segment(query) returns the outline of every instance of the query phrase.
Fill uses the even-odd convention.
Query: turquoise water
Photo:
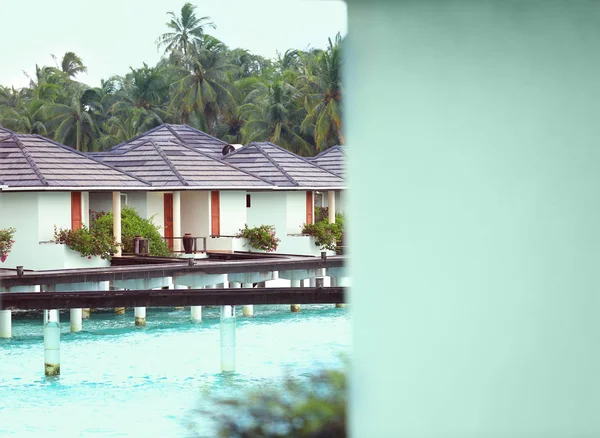
[[[61,375],[57,378],[46,378],[43,374],[43,336],[41,316],[13,317],[13,339],[0,339],[0,436],[51,436],[116,437],[128,436],[175,437],[190,436],[190,430],[202,436],[214,436],[214,425],[207,415],[198,415],[195,410],[213,408],[209,394],[235,396],[252,389],[266,389],[278,385],[287,373],[301,378],[324,366],[341,366],[340,354],[350,353],[350,332],[348,309],[337,309],[330,305],[302,305],[302,313],[290,313],[289,306],[255,306],[255,316],[250,318],[241,317],[241,307],[237,307],[237,372],[231,375],[220,374],[219,323],[219,308],[204,308],[203,323],[193,325],[189,320],[190,310],[147,309],[147,327],[135,328],[133,310],[119,316],[109,313],[93,313],[90,320],[84,320],[84,332],[70,334],[68,313],[61,313]]]

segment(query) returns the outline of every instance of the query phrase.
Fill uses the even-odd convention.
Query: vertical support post
[[[188,289],[188,286],[183,285],[179,285],[173,284],[173,289]],[[185,306],[177,306],[173,308],[175,309],[178,310],[184,310]],[[177,193],[179,193],[178,191]]]
[[[181,216],[181,192],[176,190],[173,194],[173,251],[177,252],[182,250],[182,245]]]
[[[146,324],[146,307],[134,307],[135,326],[145,326]]]
[[[301,305],[299,304],[291,304],[290,308],[291,312],[300,312],[301,308]],[[301,287],[301,280],[291,280],[290,285],[292,287]]]
[[[236,360],[235,354],[236,344],[236,329],[235,306],[229,306],[227,305],[220,308],[220,340],[221,368],[222,372],[235,372]],[[222,284],[222,288],[228,288],[230,282],[226,281]]]
[[[11,338],[12,334],[12,319],[11,310],[0,310],[0,338]]]
[[[45,374],[47,376],[56,376],[60,374],[60,334],[59,315],[58,310],[45,310],[44,315],[46,322],[44,326],[44,352]]]
[[[113,234],[114,238],[118,245],[118,249],[114,256],[121,256],[122,252],[120,244],[122,243],[121,232],[121,201],[120,192],[116,191],[117,192],[113,192]]]
[[[82,331],[82,309],[80,308],[72,308],[74,309],[70,309],[70,326],[71,332],[78,332]]]
[[[334,286],[347,287],[347,281],[346,277],[330,277],[331,286],[334,287]],[[345,307],[345,303],[336,303],[335,306],[337,308],[343,308]]]
[[[330,224],[335,223],[335,191],[328,191],[328,220]]]
[[[243,316],[248,317],[254,316],[254,312],[253,305],[243,305],[242,310]],[[243,288],[252,288],[254,284],[250,283],[244,283],[242,284]]]
[[[91,309],[89,308],[85,308],[83,309],[82,310],[82,319],[89,319],[90,317]]]

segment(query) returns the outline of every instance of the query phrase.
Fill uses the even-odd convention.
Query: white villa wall
[[[147,192],[147,217],[148,219],[152,218],[152,222],[159,227],[159,231],[164,238],[164,192]]]
[[[54,234],[54,224],[59,228],[71,228],[71,196],[69,192],[22,192],[20,193],[0,193],[1,202],[0,215],[0,228],[15,227],[16,231],[14,238],[15,242],[6,261],[1,267],[11,268],[22,265],[25,269],[42,270],[108,266],[109,262],[95,257],[89,259],[63,245],[52,243],[42,243],[53,240]]]
[[[139,215],[143,218],[147,218],[147,192],[137,191],[135,192],[124,192],[127,196],[127,205],[134,208]],[[111,200],[112,203],[112,197]]]
[[[41,192],[37,193],[38,211],[38,241],[49,241],[54,239],[54,225],[57,228],[71,228],[71,192]]]
[[[341,213],[341,214],[345,213],[347,209],[346,202],[346,193],[343,191],[339,191],[335,193],[336,213]]]
[[[302,226],[306,221],[306,191],[291,191],[289,192],[285,192],[286,196],[286,234],[300,234],[302,230]]]
[[[89,192],[82,192],[81,197],[82,220],[82,223],[87,227],[89,227]]]
[[[220,191],[220,234],[223,236],[233,236],[237,234],[242,227],[246,224],[247,218],[246,195],[246,191]]]
[[[276,235],[280,238],[287,233],[286,212],[286,196],[285,192],[250,192],[251,200],[251,207],[247,209],[247,223],[250,228],[262,225],[272,225],[275,227]]]
[[[182,233],[190,233],[196,237],[206,237],[210,235],[210,191],[181,191],[181,225]]]
[[[102,212],[109,213],[107,212],[112,212],[112,193],[108,192],[91,192],[89,195],[89,209],[92,211],[97,213]]]

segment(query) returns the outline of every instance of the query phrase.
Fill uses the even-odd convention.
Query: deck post
[[[70,326],[71,332],[78,332],[82,331],[82,309],[80,308],[72,308],[74,309],[70,309]]]
[[[121,228],[121,193],[117,191],[113,193],[113,234],[114,238],[118,245],[117,252],[113,255],[117,256],[121,256],[122,250],[120,244],[122,243]]]
[[[44,352],[45,376],[56,376],[60,374],[60,335],[59,314],[59,310],[44,310],[44,317],[45,321],[44,330]]]
[[[173,251],[176,252],[182,250],[182,239],[177,239],[182,237],[181,224],[181,191],[174,191],[173,194]]]
[[[242,310],[243,316],[248,317],[253,316],[254,314],[254,306],[252,305],[243,305]],[[244,283],[242,284],[243,288],[251,288],[253,287],[252,283]]]
[[[11,310],[0,310],[0,338],[11,338],[12,334],[12,319]]]
[[[236,329],[235,306],[230,306],[221,306],[220,313],[220,344],[221,368],[222,372],[235,372],[236,360]]]
[[[348,278],[346,277],[330,277],[331,285],[331,286],[348,287]],[[343,308],[346,306],[345,303],[336,303],[335,306],[337,308]]]
[[[301,305],[299,304],[291,304],[290,308],[291,312],[295,313],[296,312],[300,312],[301,308]],[[290,280],[290,286],[293,287],[301,287],[302,281],[303,280],[298,280],[292,279],[294,280]]]
[[[134,316],[135,326],[145,326],[146,324],[146,307],[134,307]]]
[[[89,308],[85,308],[83,309],[82,310],[82,319],[89,319],[90,317],[91,309]]]

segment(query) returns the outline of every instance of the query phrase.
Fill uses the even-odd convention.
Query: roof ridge
[[[254,147],[258,150],[279,170],[280,170],[287,179],[295,185],[293,186],[299,186],[299,183],[290,175],[263,150],[261,145],[259,144],[261,143],[256,143],[255,142]]]
[[[189,186],[189,184],[177,169],[169,158],[159,145],[155,142],[151,140],[149,141],[161,157],[180,181],[183,185]]]
[[[227,145],[228,143],[223,140],[217,138],[205,132],[195,128],[187,124],[182,124],[184,125],[180,125],[188,128],[192,130],[202,134],[213,139],[218,141],[219,142]]]
[[[187,144],[181,137],[172,127],[173,126],[167,125],[167,129],[179,140],[184,144]]]
[[[49,186],[49,184],[43,175],[41,171],[33,159],[30,155],[25,145],[21,141],[16,134],[13,134],[13,139],[14,137],[15,142],[20,149],[23,155],[30,166],[40,181],[44,186]]]
[[[48,138],[42,136],[38,134],[34,134],[33,137],[38,138],[53,144],[62,148],[70,152],[70,153],[74,153],[88,159],[92,160],[97,163],[101,164],[117,172],[124,174],[141,182],[147,185],[151,185],[146,181],[126,171],[121,170],[114,166],[104,162],[94,157],[80,151],[76,150],[71,147],[67,146]]]
[[[211,160],[213,160],[228,166],[244,173],[262,181],[266,182],[271,185],[275,185],[271,181],[240,168],[222,159],[216,158],[210,155],[184,143],[178,143],[171,140],[171,142],[179,144],[184,147],[195,153],[199,154]]]
[[[316,155],[310,158],[311,161],[316,159],[329,153],[335,150],[342,152],[340,153],[345,153],[342,148],[344,147],[340,145],[334,145],[322,151]]]
[[[293,152],[286,149],[280,146],[270,142],[261,142],[267,144],[287,153],[288,154],[307,163],[336,177],[341,179],[342,178],[338,175],[314,163],[310,160],[304,157],[302,157],[298,155]]]
[[[149,130],[137,135],[132,138],[128,140],[126,140],[110,148],[109,151],[111,151],[140,138],[143,136],[156,131],[168,124],[166,123],[162,123],[162,124]]]

